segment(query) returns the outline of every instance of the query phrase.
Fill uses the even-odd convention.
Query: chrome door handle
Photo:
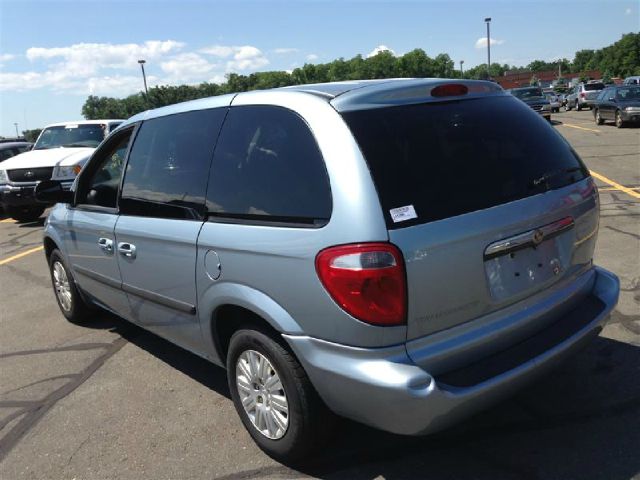
[[[118,249],[119,253],[126,257],[131,258],[135,258],[136,256],[136,249],[135,245],[125,242],[121,242],[119,243],[118,244]]]
[[[101,237],[103,238],[99,238],[98,243],[99,248],[109,253],[113,252],[113,240],[107,238]]]

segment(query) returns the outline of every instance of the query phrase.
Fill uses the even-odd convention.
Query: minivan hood
[[[2,163],[2,169],[6,170],[22,168],[52,167],[58,165],[72,165],[81,162],[90,156],[95,148],[67,148],[61,147],[57,148],[38,150],[32,150],[15,156],[3,162]]]

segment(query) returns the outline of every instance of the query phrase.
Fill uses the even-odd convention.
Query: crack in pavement
[[[7,401],[0,402],[0,407],[7,407],[14,406],[23,408],[9,416],[11,420],[23,415],[25,416],[6,434],[0,440],[0,462],[4,459],[8,454],[20,441],[56,403],[66,397],[80,386],[87,380],[110,358],[129,342],[120,336],[111,343],[92,343],[75,345],[64,347],[26,351],[12,352],[0,355],[0,359],[16,356],[34,355],[54,352],[99,349],[105,350],[102,354],[91,362],[81,373],[77,374],[68,382],[48,395],[42,400],[29,402]],[[6,419],[3,426],[7,424]]]

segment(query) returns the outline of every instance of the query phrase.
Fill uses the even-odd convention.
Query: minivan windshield
[[[605,85],[602,83],[588,83],[584,85],[585,92],[586,91],[592,91],[601,90],[605,88]]]
[[[87,147],[96,148],[105,137],[106,125],[98,124],[69,124],[71,125],[55,126],[46,128],[39,137],[34,147],[34,150],[47,149],[61,147]]]
[[[515,97],[522,99],[527,99],[534,98],[543,97],[542,89],[533,87],[534,88],[529,88],[515,89],[510,91]]]
[[[515,98],[506,96],[492,97],[408,105],[344,112],[343,117],[353,133],[368,164],[384,210],[388,228],[396,228],[443,219],[495,206],[565,186],[586,178],[588,171],[568,143],[531,109]],[[413,207],[418,218],[398,223],[393,223],[391,210]]]

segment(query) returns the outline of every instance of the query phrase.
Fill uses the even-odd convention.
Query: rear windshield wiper
[[[531,181],[530,188],[534,188],[539,186],[543,184],[548,186],[549,180],[561,174],[570,173],[583,170],[582,167],[572,167],[570,168],[560,169],[547,172],[541,176]]]

